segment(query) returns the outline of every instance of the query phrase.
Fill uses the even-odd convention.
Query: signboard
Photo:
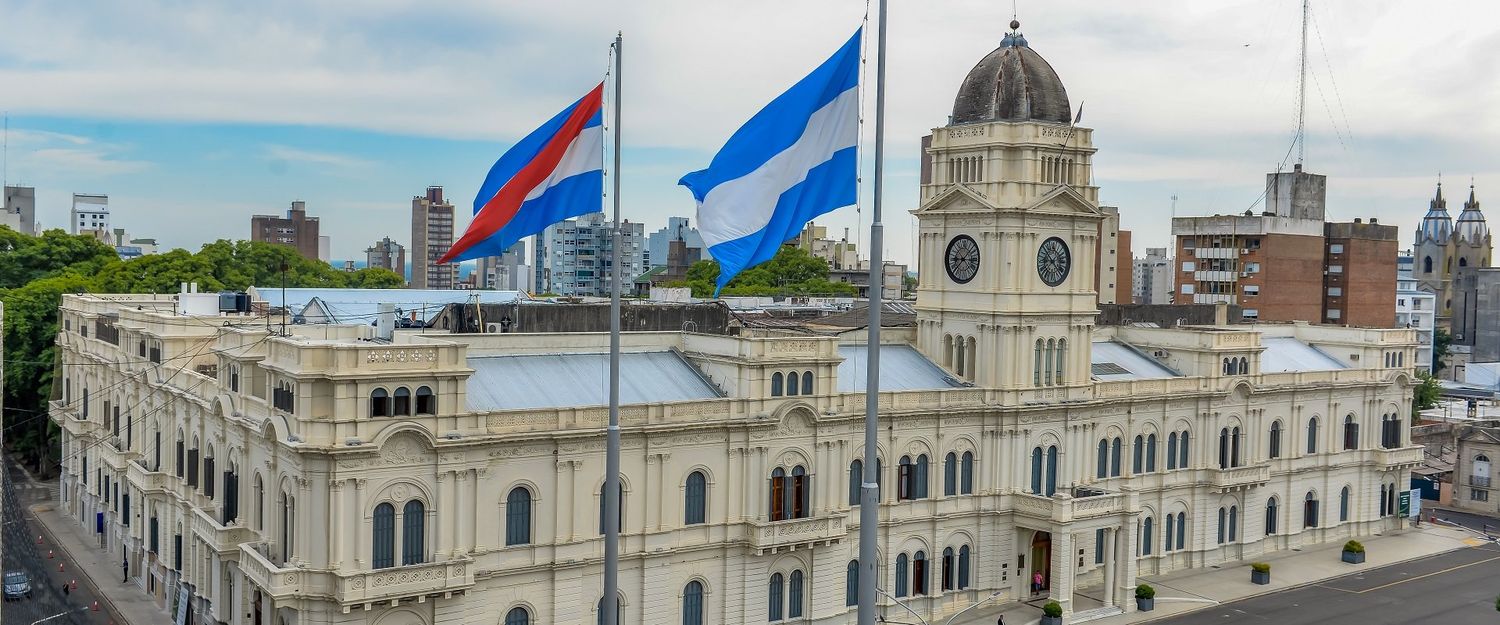
[[[189,600],[189,589],[184,585],[180,587],[176,604],[176,612],[174,622],[177,625],[186,625],[187,619]]]
[[[1410,497],[1410,518],[1420,518],[1421,514],[1421,498],[1418,496],[1414,497]]]
[[[1411,491],[1407,490],[1405,491],[1401,491],[1399,495],[1399,515],[1410,517],[1412,513],[1412,502]]]

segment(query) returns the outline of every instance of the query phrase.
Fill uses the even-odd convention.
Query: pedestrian
[[[62,590],[64,595],[66,596],[70,594],[69,584],[65,581],[62,586]]]
[[[128,559],[124,559],[126,560],[122,560],[122,569],[123,579],[122,583],[129,583],[129,566]]]
[[[997,620],[996,625],[1005,625],[1005,620],[1003,614],[997,618]]]
[[[1032,581],[1032,593],[1035,594],[1042,592],[1043,588],[1043,577],[1040,571],[1033,572]]]

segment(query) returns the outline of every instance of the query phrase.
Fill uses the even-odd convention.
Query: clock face
[[[1053,287],[1060,285],[1067,277],[1070,271],[1071,263],[1071,255],[1068,247],[1062,239],[1056,237],[1052,237],[1045,240],[1039,248],[1037,259],[1037,269],[1039,276],[1046,285]]]
[[[945,255],[945,265],[947,273],[952,280],[961,284],[971,281],[978,272],[980,260],[980,252],[977,243],[970,237],[966,235],[959,235],[951,240],[947,247]]]

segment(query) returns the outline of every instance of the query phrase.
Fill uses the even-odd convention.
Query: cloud
[[[348,155],[302,149],[284,145],[269,144],[262,147],[266,157],[275,161],[304,163],[325,166],[336,169],[349,170],[360,170],[372,167],[375,163],[372,161]]]
[[[143,172],[152,168],[153,164],[147,161],[127,160],[112,158],[110,153],[104,150],[84,149],[47,148],[33,151],[25,157],[25,163],[33,169],[40,169],[79,175],[100,177]]]

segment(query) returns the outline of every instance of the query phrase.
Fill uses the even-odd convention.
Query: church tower
[[[923,177],[918,210],[921,273],[917,296],[918,349],[960,378],[980,386],[1024,391],[1028,401],[1057,401],[1088,396],[1091,339],[1097,300],[1094,290],[1095,252],[1102,215],[1091,173],[1091,130],[1076,126],[1064,86],[1051,66],[1031,48],[1015,20],[999,47],[980,60],[962,82],[949,123],[924,140]]]
[[[1471,184],[1469,198],[1465,203],[1456,223],[1453,235],[1454,251],[1457,258],[1455,272],[1466,267],[1489,267],[1491,258],[1491,236]]]
[[[1450,219],[1440,182],[1436,194],[1415,236],[1413,277],[1418,281],[1418,288],[1435,294],[1438,327],[1451,328],[1453,291],[1451,286],[1459,271],[1469,267],[1490,267],[1492,259],[1492,237],[1472,186],[1456,224]]]

